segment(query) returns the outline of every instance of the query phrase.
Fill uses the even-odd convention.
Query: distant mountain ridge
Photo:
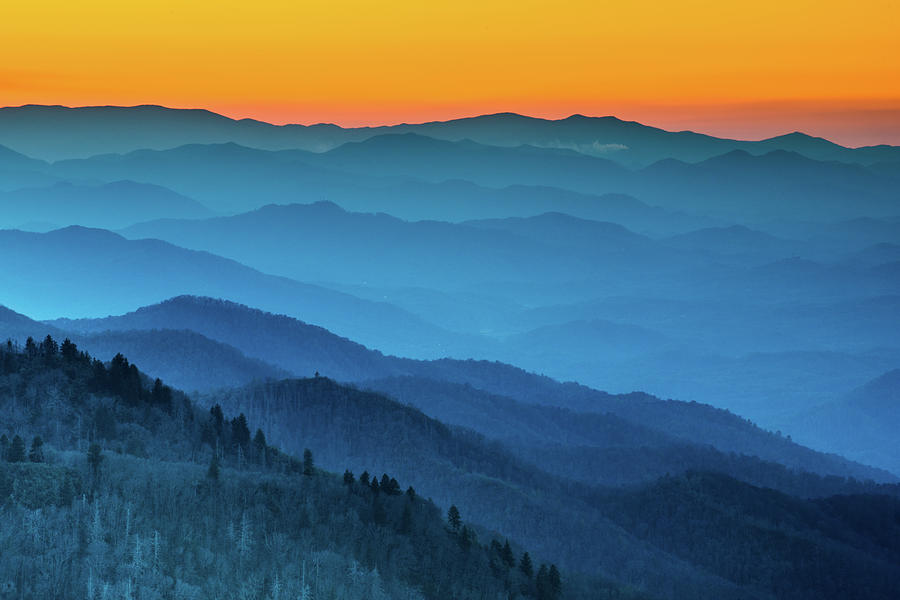
[[[841,452],[858,460],[872,461],[900,472],[900,439],[897,434],[900,423],[900,368],[896,368],[879,376],[845,395],[798,416],[790,426],[796,430],[798,439],[805,443],[820,444],[826,439]],[[853,438],[852,431],[866,431],[865,439],[861,441]]]
[[[466,337],[448,332],[388,303],[369,301],[319,286],[265,274],[235,262],[208,253],[188,250],[157,240],[130,241],[110,231],[73,226],[43,234],[0,229],[0,252],[16,260],[0,261],[0,279],[17,282],[15,286],[5,288],[0,295],[0,304],[40,317],[51,318],[63,314],[71,316],[92,316],[117,313],[185,293],[226,297],[278,312],[302,316],[339,333],[350,333],[369,345],[400,354],[434,357],[452,355],[452,347],[458,343],[470,344]],[[115,285],[114,291],[109,288],[111,280]]]
[[[127,107],[102,106],[73,108],[58,106],[27,105],[0,108],[0,142],[28,155],[54,160],[112,152],[121,153],[141,148],[164,149],[191,143],[218,143],[231,141],[255,147],[275,150],[297,148],[320,152],[350,141],[357,141],[384,133],[416,133],[453,141],[466,139],[497,146],[529,145],[564,149],[610,158],[628,166],[641,166],[669,157],[695,162],[735,149],[743,149],[756,154],[778,149],[800,152],[812,158],[867,164],[900,160],[900,147],[875,146],[856,149],[846,148],[823,139],[796,132],[759,141],[730,140],[687,131],[673,132],[611,117],[591,117],[576,115],[556,120],[529,117],[513,113],[501,113],[435,122],[372,127],[344,128],[329,124],[303,125],[275,125],[252,119],[234,120],[203,109],[173,109],[150,105]]]
[[[608,159],[565,150],[528,146],[495,146],[467,140],[457,141],[440,140],[415,133],[388,133],[345,144],[322,153],[294,150],[270,151],[241,146],[232,142],[209,145],[188,145],[161,151],[146,150],[60,161],[46,168],[45,174],[68,179],[131,180],[162,185],[197,200],[221,213],[243,212],[270,203],[311,202],[333,194],[339,203],[346,196],[418,181],[436,185],[461,179],[488,188],[519,186],[560,189],[601,198],[614,194],[629,195],[666,211],[733,223],[757,223],[780,219],[826,222],[857,217],[895,217],[900,209],[895,178],[859,164],[809,158],[783,149],[755,156],[743,150],[731,150],[695,164],[670,158],[635,171]],[[391,202],[380,205],[370,198],[366,211],[391,210]]]
[[[109,330],[119,331],[160,329],[165,327],[190,330],[239,350],[247,356],[296,374],[307,375],[318,372],[340,381],[379,386],[375,381],[393,377],[412,377],[420,381],[434,380],[453,385],[465,385],[490,394],[514,399],[525,404],[565,408],[575,411],[617,415],[641,427],[648,427],[686,441],[711,445],[722,451],[751,454],[814,472],[848,474],[857,472],[842,459],[801,449],[789,441],[767,433],[729,412],[694,403],[661,400],[645,394],[612,395],[572,383],[563,383],[499,362],[445,359],[434,361],[420,361],[381,354],[323,329],[280,315],[275,315],[226,301],[192,297],[180,297],[121,316],[90,320],[56,320],[48,324],[61,330],[88,335]],[[893,475],[864,467],[859,477],[893,480]],[[428,386],[419,391],[423,408],[430,402]],[[456,422],[468,426],[471,422]]]
[[[7,192],[0,191],[0,227],[8,228],[36,222],[53,223],[111,229],[123,227],[133,223],[162,217],[199,218],[214,216],[212,212],[197,201],[157,185],[122,180],[98,185],[86,185],[61,182],[45,187],[29,187]]]

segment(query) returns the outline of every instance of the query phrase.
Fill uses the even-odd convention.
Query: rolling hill
[[[0,193],[0,227],[13,228],[26,223],[35,222],[54,223],[111,229],[120,228],[143,221],[160,218],[201,218],[213,216],[211,212],[196,201],[156,185],[135,183],[128,180],[99,185],[73,185],[64,181],[48,187],[33,187]]]
[[[450,355],[457,343],[466,344],[464,337],[448,333],[388,304],[367,301],[320,287],[264,274],[235,262],[203,252],[190,251],[155,240],[131,241],[104,230],[71,227],[43,234],[0,230],[0,251],[16,259],[0,263],[0,277],[18,282],[16,286],[3,291],[2,303],[13,310],[28,310],[33,317],[50,318],[60,315],[93,317],[116,313],[185,293],[227,297],[263,308],[300,317],[389,352],[432,357]]]
[[[107,331],[151,330],[168,327],[190,330],[239,350],[247,356],[299,375],[308,375],[317,372],[338,380],[369,386],[371,381],[392,377],[414,377],[424,380],[464,386],[529,405],[556,407],[579,412],[617,415],[636,426],[649,428],[686,443],[710,445],[725,453],[736,452],[816,473],[856,476],[861,479],[893,480],[893,475],[849,463],[838,457],[812,452],[784,438],[765,431],[733,413],[694,402],[666,401],[644,394],[613,395],[571,383],[563,383],[498,362],[458,360],[419,361],[384,355],[321,329],[284,316],[270,314],[233,303],[205,298],[180,297],[121,316],[92,320],[57,320],[50,324],[75,336]],[[438,405],[430,399],[430,386],[422,385],[415,403],[428,413]],[[471,414],[462,421],[450,419],[450,423],[472,427]]]

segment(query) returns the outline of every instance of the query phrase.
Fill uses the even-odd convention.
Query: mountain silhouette
[[[630,167],[641,167],[669,157],[694,163],[737,148],[758,154],[778,149],[801,152],[811,158],[868,164],[898,161],[900,149],[890,146],[875,146],[852,149],[797,132],[758,141],[744,141],[718,138],[689,131],[672,132],[611,116],[592,117],[577,115],[555,120],[530,117],[512,113],[489,114],[440,122],[374,127],[343,128],[330,124],[277,126],[251,119],[233,120],[205,110],[173,109],[157,106],[113,107],[107,106],[71,108],[59,106],[28,106],[0,108],[0,142],[28,155],[50,160],[85,157],[105,153],[123,153],[143,148],[162,150],[192,143],[204,144],[230,142],[270,150],[295,148],[321,152],[351,141],[357,141],[387,133],[414,133],[452,141],[468,139],[485,144],[512,147],[526,145],[566,149],[614,160]]]

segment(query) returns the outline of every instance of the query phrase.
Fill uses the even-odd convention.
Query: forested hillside
[[[192,345],[183,333],[153,333],[152,338],[168,338],[167,343],[148,343],[146,332],[167,327],[189,330],[243,352],[248,358],[269,363],[269,369],[232,369],[230,377],[246,372],[243,383],[263,378],[276,367],[305,378],[317,372],[336,380],[382,390],[444,422],[476,429],[493,438],[507,439],[507,432],[520,426],[524,417],[531,427],[560,415],[560,411],[532,411],[526,417],[521,405],[538,405],[565,409],[578,413],[613,414],[628,422],[633,431],[649,429],[688,444],[709,445],[722,452],[744,454],[812,473],[881,481],[897,481],[893,474],[804,448],[783,436],[765,431],[731,412],[700,403],[665,400],[644,393],[610,394],[572,383],[564,383],[500,362],[465,360],[420,361],[385,355],[323,329],[283,315],[272,314],[227,301],[182,296],[123,315],[101,319],[57,320],[51,323],[92,345],[112,335],[126,343],[130,353],[141,358],[141,364],[153,364],[166,379],[179,379],[187,389],[209,390],[210,373],[221,371],[222,360],[202,360],[203,355],[192,354]],[[45,326],[10,314],[6,319],[11,332],[38,331]],[[544,435],[554,436],[553,429],[539,424],[532,442],[544,443]],[[669,471],[664,460],[649,471],[653,476]],[[646,444],[643,434],[628,440],[632,448]],[[173,360],[174,348],[191,357],[186,360]],[[225,349],[216,349],[216,354],[228,355]],[[496,427],[481,428],[492,421]],[[113,356],[105,344],[106,356]],[[115,330],[119,335],[100,332]]]
[[[0,409],[4,414],[0,471],[0,596],[15,598],[362,598],[568,598],[558,568],[532,560],[525,550],[468,523],[419,496],[414,490],[385,475],[381,486],[320,470],[308,448],[296,458],[270,444],[245,416],[198,409],[181,393],[156,380],[150,381],[120,354],[104,366],[66,340],[60,344],[48,336],[42,342],[0,347]],[[597,581],[601,593],[622,597],[617,587]]]
[[[760,511],[773,519],[775,535],[795,536],[796,531],[779,527],[783,502],[791,498],[790,510],[802,516],[815,502],[802,497],[855,494],[858,498],[898,497],[900,489],[796,472],[753,458],[719,454],[708,449],[669,446],[640,448],[616,447],[623,435],[602,419],[585,422],[583,431],[608,441],[605,449],[578,446],[564,447],[501,444],[462,428],[452,428],[381,395],[356,390],[321,377],[261,384],[208,397],[234,412],[241,411],[260,423],[268,436],[289,450],[299,450],[300,440],[315,440],[323,465],[350,464],[358,471],[395,473],[441,503],[450,503],[449,489],[462,513],[557,559],[563,568],[576,572],[595,572],[665,598],[701,597],[725,598],[781,596],[777,579],[747,581],[736,577],[738,558],[762,552],[770,529],[751,526]],[[725,563],[706,564],[707,555],[682,554],[644,535],[644,530],[625,528],[612,498],[625,503],[648,485],[611,488],[608,483],[651,479],[650,489],[657,484],[653,469],[669,460],[670,467],[682,469],[693,462],[701,468],[734,475],[713,475],[747,494],[710,492],[709,502],[750,530]],[[846,543],[862,514],[852,513],[845,524],[806,519],[811,552],[839,547],[841,553],[883,577],[891,569],[876,549]],[[796,598],[833,597],[839,589],[807,582],[792,592]],[[690,528],[695,509],[686,501],[670,508],[680,527]],[[892,523],[898,514],[890,508],[877,518]],[[891,585],[879,589],[878,594],[890,598]],[[653,435],[644,438],[650,443],[666,443]],[[856,576],[843,573],[841,587]],[[691,482],[692,473],[684,473],[676,479]],[[900,505],[889,499],[887,508]],[[736,476],[755,485],[735,481]],[[803,558],[791,553],[792,562]],[[860,558],[871,550],[872,558]]]

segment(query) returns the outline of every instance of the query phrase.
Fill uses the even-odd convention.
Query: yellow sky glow
[[[858,0],[852,3],[831,0],[643,1],[505,2],[259,0],[255,2],[53,0],[5,3],[0,24],[0,104],[130,105],[146,103],[207,108],[233,116],[248,116],[276,122],[336,122],[350,125],[426,120],[508,110],[552,118],[573,113],[612,114],[667,126],[683,125],[766,134],[766,127],[787,127],[794,120],[809,127],[890,136],[900,144],[900,4],[892,0]]]

